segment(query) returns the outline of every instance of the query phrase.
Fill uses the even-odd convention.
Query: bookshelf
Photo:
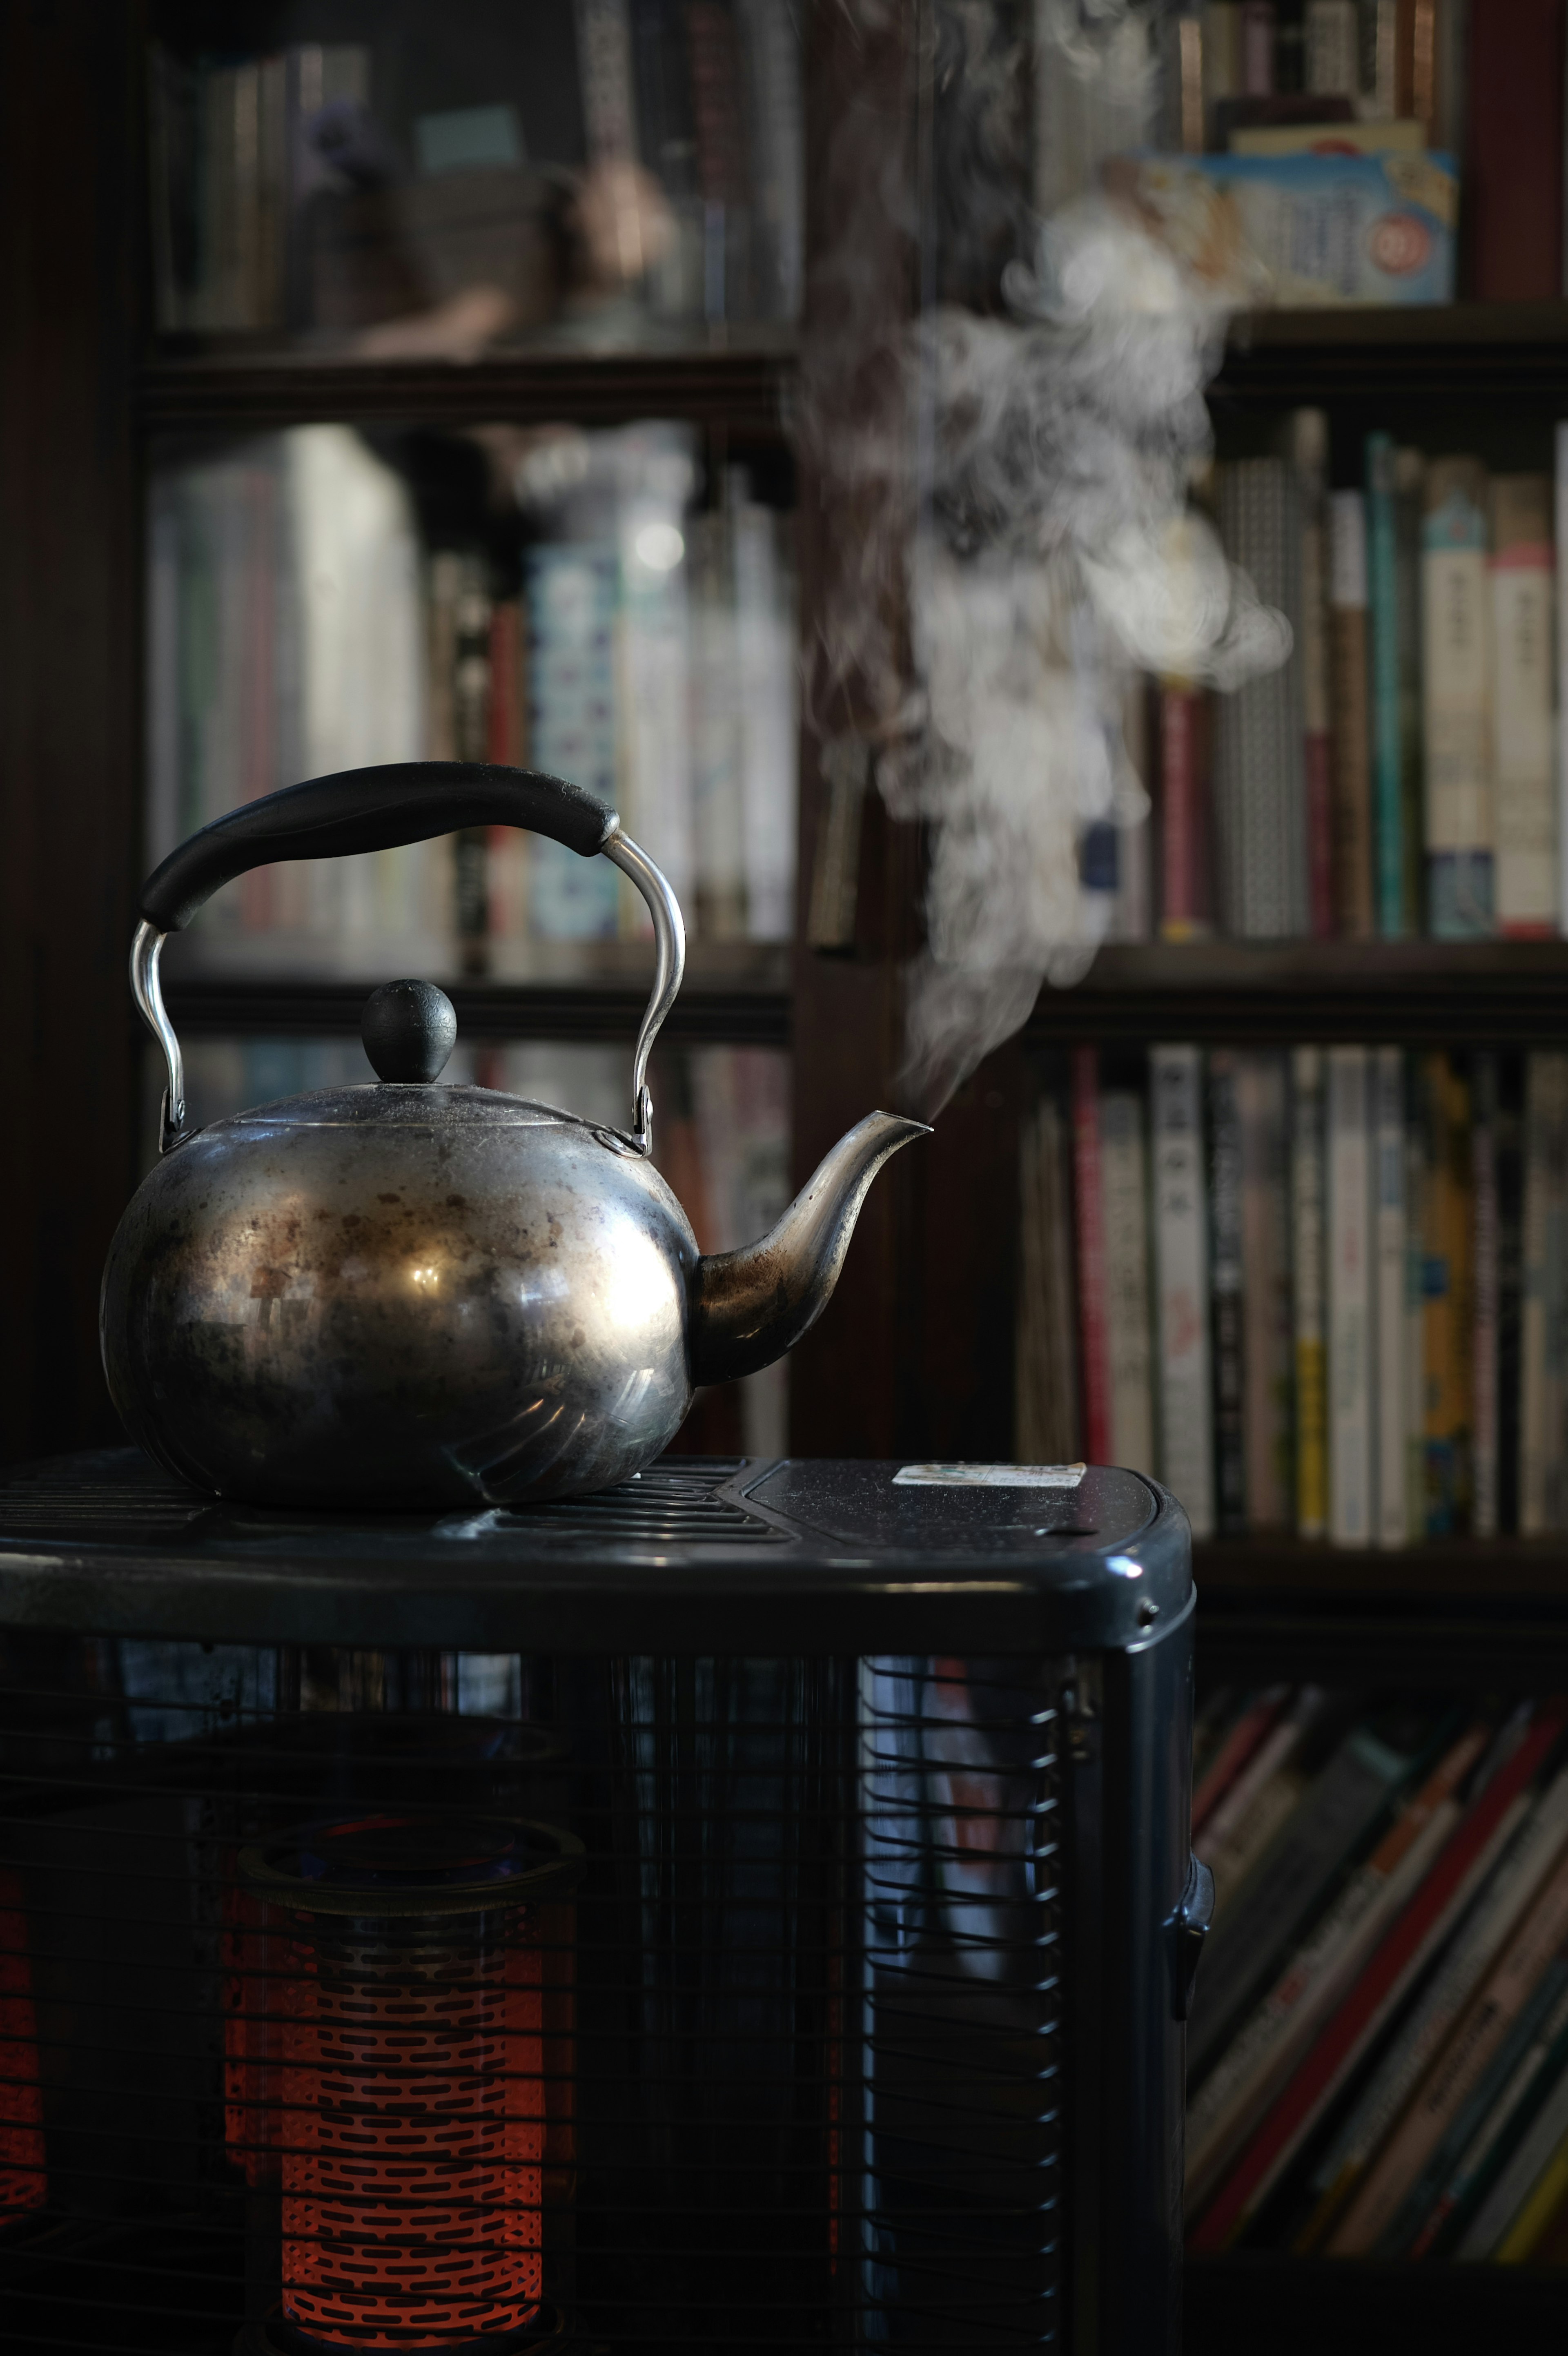
[[[0,868],[0,942],[9,1048],[0,1223],[14,1241],[0,1361],[0,1436],[14,1457],[114,1440],[96,1359],[97,1288],[105,1246],[137,1174],[142,1044],[123,978],[142,854],[142,485],[155,438],[333,422],[456,428],[496,421],[613,425],[655,415],[690,422],[716,449],[784,454],[799,367],[788,336],[752,336],[707,348],[609,355],[512,350],[464,364],[154,350],[138,200],[144,173],[138,5],[62,0],[51,9],[0,11],[0,286],[12,334],[0,359],[0,483],[10,526],[0,537],[0,616],[10,679],[0,709],[7,854]],[[1568,1033],[1568,942],[1115,946],[1073,992],[1044,991],[1028,1026],[961,1089],[926,1145],[895,1161],[870,1195],[838,1295],[797,1355],[792,1445],[807,1453],[1009,1457],[1019,1126],[1028,1057],[1079,1044],[1393,1041],[1413,1045],[1555,1043]],[[1430,1543],[1391,1555],[1264,1537],[1209,1542],[1199,1550],[1200,1653],[1217,1673],[1530,1685],[1568,1677],[1568,1547],[1559,1540]],[[925,848],[917,829],[867,809],[852,940],[832,957],[796,941],[730,971],[694,969],[666,1035],[688,1043],[791,1047],[796,1179],[869,1107],[897,1099],[903,962],[913,947]],[[1487,412],[1541,423],[1568,403],[1568,302],[1274,313],[1236,323],[1211,399],[1222,437],[1307,402],[1368,414]],[[1561,2345],[1563,2289],[1556,2278],[1236,2258],[1196,2265],[1189,2288],[1190,2345],[1211,2351],[1381,2346],[1400,2328],[1432,2351],[1495,2342],[1521,2350]],[[462,1032],[477,1039],[598,1042],[628,1037],[644,1001],[635,975],[453,985]],[[170,979],[170,1012],[193,1037],[243,1033],[323,1039],[354,1032],[364,991],[347,980]],[[821,239],[835,196],[821,154],[844,79],[841,19],[824,1],[808,47],[808,236]],[[854,522],[825,512],[801,481],[805,613]],[[800,873],[811,875],[824,792],[811,740],[803,746]],[[885,298],[896,317],[909,290],[895,253]],[[69,172],[59,161],[59,123],[73,125]]]

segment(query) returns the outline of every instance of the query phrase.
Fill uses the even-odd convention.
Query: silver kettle
[[[832,1293],[866,1190],[882,1163],[923,1125],[875,1111],[840,1140],[769,1235],[740,1251],[702,1257],[685,1213],[652,1162],[648,1054],[680,985],[686,948],[680,911],[667,883],[606,805],[572,785],[520,770],[475,764],[421,763],[344,772],[262,797],[206,827],[167,857],[144,886],[131,964],[134,999],[167,1061],[158,1162],[133,1195],[112,1241],[102,1282],[100,1335],[110,1391],[131,1436],[173,1472],[219,1494],[271,1505],[409,1509],[534,1501],[590,1492],[631,1477],[668,1445],[698,1387],[749,1373],[778,1358],[808,1329]],[[272,861],[346,855],[496,823],[529,828],[587,857],[603,852],[634,882],[652,914],[656,952],[655,988],[635,1048],[632,1127],[624,1133],[505,1093],[439,1083],[456,1033],[451,1003],[424,982],[388,984],[367,1005],[363,1034],[379,1083],[313,1092],[187,1131],[181,1055],[158,985],[161,946],[224,882]]]

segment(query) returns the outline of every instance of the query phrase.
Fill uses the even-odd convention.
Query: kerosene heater
[[[0,2341],[7,2351],[155,2351],[167,2356],[316,2356],[345,2350],[635,2351],[911,2348],[1152,2356],[1177,2347],[1184,2013],[1205,1911],[1188,1847],[1191,1583],[1184,1518],[1155,1485],[1123,1471],[666,1459],[613,1491],[539,1506],[376,1516],[232,1505],[184,1487],[129,1450],[24,1468],[0,1485]]]

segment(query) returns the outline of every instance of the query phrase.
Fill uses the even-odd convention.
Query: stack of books
[[[1220,464],[1211,500],[1227,554],[1293,627],[1289,662],[1226,696],[1208,696],[1179,678],[1154,682],[1147,763],[1155,812],[1147,838],[1122,839],[1132,897],[1144,914],[1120,929],[1179,941],[1207,937],[1542,937],[1563,929],[1563,770],[1559,723],[1557,555],[1565,429],[1559,429],[1559,475],[1491,473],[1473,455],[1426,455],[1378,431],[1360,445],[1360,484],[1330,490],[1328,419],[1307,409],[1289,418],[1281,452]]]
[[[1153,1048],[1147,1064],[1077,1050],[1064,1088],[1044,1090],[1023,1127],[1016,1451],[1020,1460],[1116,1462],[1159,1477],[1183,1503],[1197,1535],[1286,1530],[1349,1546],[1401,1547],[1418,1538],[1568,1531],[1568,1055],[1409,1054],[1389,1045],[1211,1052],[1179,1044]]]
[[[1276,1687],[1214,1694],[1200,1713],[1195,1747],[1194,1847],[1215,1873],[1216,1911],[1197,1986],[1189,2040],[1187,2188],[1189,2249],[1203,2255],[1242,2246],[1345,2258],[1556,2264],[1568,2260],[1568,1711],[1561,1697],[1509,1706]]]
[[[690,429],[653,425],[538,436],[518,466],[500,522],[436,511],[415,466],[402,472],[348,426],[309,426],[227,447],[155,475],[149,527],[149,850],[155,859],[201,825],[265,791],[339,769],[424,758],[490,760],[556,773],[604,797],[670,878],[699,940],[787,939],[795,880],[796,733],[795,596],[790,519],[754,498],[745,470],[732,466],[703,490]],[[204,953],[260,969],[434,968],[525,977],[535,945],[636,936],[646,923],[641,903],[609,865],[503,829],[341,861],[261,869],[219,894],[197,924]]]
[[[283,333],[378,348],[389,325],[423,316],[482,343],[521,332],[630,343],[795,317],[801,293],[804,200],[803,69],[796,12],[788,0],[567,0],[567,5],[514,12],[511,26],[432,22],[414,58],[394,27],[378,43],[303,43],[240,55],[155,46],[149,72],[153,247],[159,327],[166,333],[208,337]]]

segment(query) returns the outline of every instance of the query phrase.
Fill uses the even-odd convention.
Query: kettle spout
[[[803,1190],[766,1237],[744,1248],[699,1259],[691,1280],[691,1369],[694,1384],[708,1385],[751,1374],[787,1353],[814,1323],[833,1293],[866,1193],[881,1165],[904,1143],[931,1130],[920,1121],[878,1111],[864,1118],[830,1150]]]

